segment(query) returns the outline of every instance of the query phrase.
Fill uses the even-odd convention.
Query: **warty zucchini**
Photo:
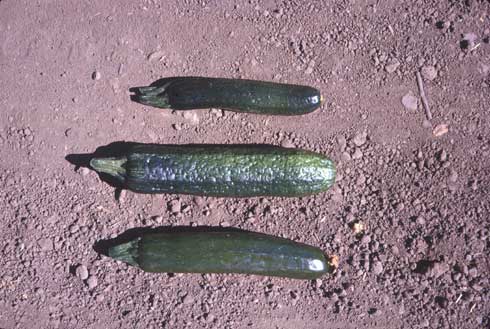
[[[335,182],[335,164],[324,155],[304,150],[271,146],[255,145],[232,146],[226,145],[196,146],[139,144],[134,146],[122,157],[110,158],[93,158],[90,163],[91,167],[101,173],[106,173],[118,180],[124,188],[141,193],[172,193],[230,197],[274,196],[297,197],[318,193],[326,190]]]

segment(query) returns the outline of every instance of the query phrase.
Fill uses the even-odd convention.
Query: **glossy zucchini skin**
[[[244,112],[274,115],[300,115],[312,112],[321,105],[322,97],[319,90],[308,86],[275,83],[271,82],[239,79],[211,78],[203,77],[174,77],[160,80],[156,86],[134,88],[136,94],[132,97],[136,101],[143,104],[161,108],[170,108],[176,110],[182,110],[206,108],[219,108],[233,110],[239,112]]]
[[[93,158],[90,164],[95,170],[109,174],[118,179],[124,187],[139,193],[173,193],[228,197],[277,196],[293,197],[304,196],[325,191],[335,182],[335,164],[323,155],[303,150],[268,146],[229,146],[225,145],[203,146],[191,146],[140,144],[131,148],[123,158]]]
[[[178,233],[154,233],[141,236],[129,242],[117,245],[110,248],[108,253],[110,257],[138,267],[145,271],[150,272],[190,273],[237,273],[284,277],[299,279],[315,279],[333,270],[324,253],[318,248],[277,237],[251,232],[180,232]]]

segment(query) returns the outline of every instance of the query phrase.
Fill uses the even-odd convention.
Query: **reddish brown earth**
[[[0,0],[0,70],[2,93],[0,104],[0,187],[0,328],[398,328],[489,328],[490,224],[489,216],[490,160],[490,1],[309,1],[123,1],[22,1]],[[169,195],[155,196],[124,193],[116,201],[114,190],[89,169],[75,166],[64,158],[71,154],[92,153],[99,147],[118,141],[182,144],[191,143],[264,143],[305,148],[330,155],[339,165],[338,182],[330,192],[298,199],[270,198],[232,199]],[[118,236],[133,227],[182,226],[228,226],[272,234],[311,244],[341,257],[338,273],[313,282],[239,275],[192,275],[148,274],[99,254],[93,248],[96,242]],[[143,106],[130,101],[128,88],[148,84],[161,77],[182,75],[246,78],[312,85],[321,89],[327,102],[318,112],[300,117],[271,117],[233,113],[216,109],[178,113]],[[414,74],[420,69],[434,119],[426,123]],[[433,128],[443,123],[449,127],[446,133],[435,137]],[[356,236],[352,227],[359,222],[365,229]]]

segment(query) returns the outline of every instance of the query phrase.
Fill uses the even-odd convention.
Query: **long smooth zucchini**
[[[314,279],[334,270],[335,266],[320,249],[293,241],[263,234],[248,232],[180,232],[178,233],[157,233],[147,234],[128,242],[111,247],[108,252],[110,257],[138,267],[145,271],[150,272],[192,273],[237,273],[284,277],[300,279]]]
[[[123,187],[136,192],[145,193],[174,193],[231,197],[276,196],[298,197],[317,193],[327,190],[334,182],[336,173],[334,163],[323,155],[305,150],[268,146],[230,146],[226,145],[204,146],[195,146],[139,144],[130,149],[125,156],[114,158],[93,158],[90,163],[91,167],[99,172],[108,174],[119,180]]]
[[[312,112],[320,106],[323,100],[319,90],[308,86],[275,83],[271,82],[239,79],[211,78],[203,77],[173,77],[160,80],[156,85],[134,88],[135,94],[132,99],[143,104],[161,108],[170,108],[176,110],[182,110],[206,108],[220,108],[243,112],[280,115],[299,115]]]

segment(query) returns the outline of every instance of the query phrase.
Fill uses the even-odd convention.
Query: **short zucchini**
[[[270,146],[229,146],[225,145],[205,146],[195,146],[139,144],[130,149],[125,156],[114,158],[93,158],[90,163],[91,167],[99,172],[109,174],[120,182],[124,188],[141,193],[173,193],[231,197],[274,196],[299,197],[326,191],[334,182],[336,173],[334,163],[323,155],[303,150]]]
[[[336,265],[330,261],[320,249],[286,239],[252,232],[179,232],[177,233],[157,233],[147,234],[128,242],[113,246],[107,251],[110,257],[138,267],[145,271],[150,272],[190,273],[237,273],[284,277],[300,279],[314,279],[334,270]]]
[[[182,110],[206,108],[219,108],[233,110],[239,112],[280,115],[300,115],[312,112],[322,104],[322,97],[318,89],[307,86],[275,83],[262,81],[218,78],[192,77],[174,77],[160,80],[156,85],[134,88],[135,94],[132,99],[143,104],[161,108],[170,108],[176,110]]]

